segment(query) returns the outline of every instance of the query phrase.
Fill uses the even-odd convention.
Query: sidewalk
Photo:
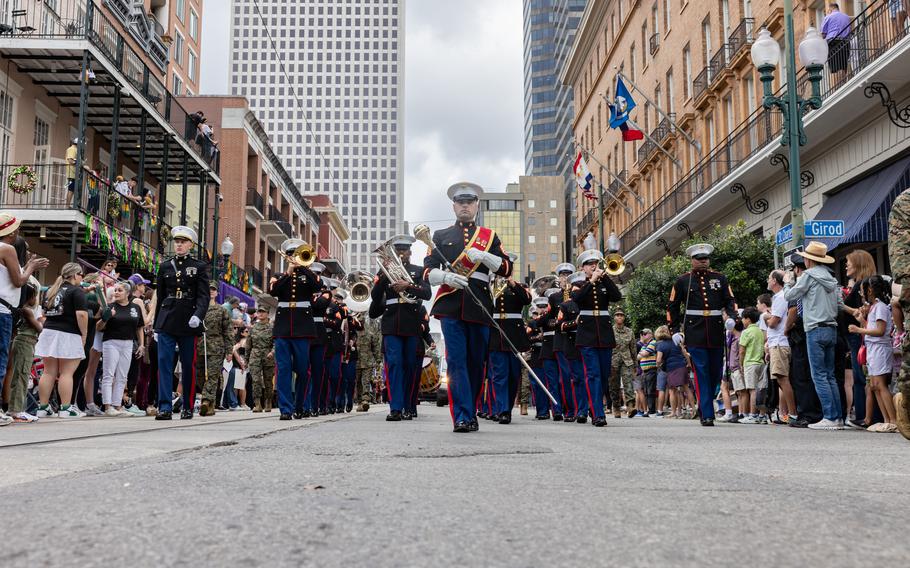
[[[105,467],[164,454],[201,448],[214,445],[228,445],[237,440],[264,435],[283,430],[305,428],[313,425],[365,415],[361,413],[338,414],[300,420],[280,421],[278,412],[254,414],[250,411],[226,412],[222,411],[211,417],[200,418],[197,414],[192,420],[155,421],[152,417],[121,418],[43,419],[35,424],[23,425],[13,424],[0,430],[0,488],[69,473]]]

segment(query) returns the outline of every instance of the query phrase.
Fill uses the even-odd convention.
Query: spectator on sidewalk
[[[38,421],[37,417],[28,413],[26,403],[27,393],[31,380],[31,374],[34,358],[35,346],[42,329],[43,316],[38,302],[40,283],[32,275],[28,284],[24,288],[23,303],[16,336],[12,343],[11,387],[10,389],[9,414],[15,422],[28,423]]]
[[[791,351],[786,333],[788,313],[788,303],[784,295],[784,273],[779,270],[773,270],[768,277],[768,288],[773,294],[769,314],[765,321],[767,328],[767,342],[770,359],[770,371],[780,390],[780,420],[784,423],[788,423],[791,416],[795,420],[797,416],[797,407],[792,387],[789,379],[790,373]]]
[[[741,417],[743,394],[739,394],[746,389],[742,369],[740,362],[740,340],[741,334],[744,329],[742,319],[736,319],[733,324],[732,328],[728,328],[727,336],[726,369],[725,377],[721,386],[725,412],[724,416],[717,420],[721,422],[738,423]],[[737,394],[738,410],[733,414],[732,400],[729,394],[730,388]]]
[[[739,339],[739,358],[742,369],[744,388],[743,393],[737,392],[740,411],[744,416],[739,422],[743,424],[759,424],[760,420],[757,403],[757,396],[760,389],[767,388],[764,371],[764,335],[758,324],[760,316],[758,310],[753,307],[743,309],[742,318],[742,324],[744,328]]]
[[[669,392],[670,404],[671,409],[668,418],[683,418],[683,408],[692,403],[692,395],[688,383],[688,354],[684,351],[684,346],[673,341],[668,326],[664,325],[657,328],[655,333],[656,345],[656,365],[666,373],[666,386]]]
[[[875,262],[871,254],[864,250],[855,250],[846,255],[845,273],[849,280],[848,285],[849,290],[844,299],[844,306],[839,315],[838,324],[839,333],[844,337],[849,347],[851,363],[852,387],[845,393],[847,397],[846,405],[848,413],[854,408],[852,424],[863,424],[866,420],[867,407],[871,407],[872,401],[867,401],[868,388],[865,373],[863,367],[858,361],[858,354],[864,340],[861,335],[849,332],[849,326],[861,324],[858,319],[861,315],[861,309],[864,305],[864,299],[861,287],[864,280],[876,274],[876,267]]]
[[[636,405],[636,411],[634,415],[630,409],[629,417],[649,417],[649,408],[646,393],[651,392],[656,385],[657,363],[657,343],[650,329],[646,328],[641,331],[640,338],[641,347],[638,356],[639,366],[642,373],[633,378],[633,386],[635,391]]]
[[[104,332],[103,349],[103,377],[101,386],[104,415],[110,417],[130,417],[134,415],[123,408],[124,389],[127,384],[127,377],[134,355],[134,340],[138,340],[138,346],[135,350],[136,356],[143,356],[145,347],[143,329],[144,319],[140,306],[134,304],[131,298],[132,287],[129,282],[121,282],[114,286],[114,301],[104,311],[97,328]]]
[[[807,337],[807,348],[813,382],[822,405],[823,419],[808,426],[813,429],[831,430],[844,429],[841,401],[835,374],[835,355],[837,336],[836,319],[841,299],[836,280],[829,269],[835,260],[827,254],[827,246],[820,242],[812,241],[806,245],[805,250],[797,253],[804,258],[807,268],[794,283],[791,272],[786,276],[785,297],[788,301],[802,300],[804,329]]]

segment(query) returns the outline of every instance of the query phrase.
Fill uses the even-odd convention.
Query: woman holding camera
[[[102,400],[105,417],[127,417],[135,415],[123,409],[123,394],[134,352],[134,340],[138,340],[138,346],[135,350],[135,357],[141,357],[144,353],[144,319],[141,307],[132,301],[130,282],[117,282],[113,289],[113,302],[104,311],[97,327],[104,332],[103,343],[103,359]]]

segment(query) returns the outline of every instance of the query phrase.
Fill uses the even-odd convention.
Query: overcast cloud
[[[455,181],[472,181],[491,191],[504,191],[505,185],[524,173],[523,155],[522,2],[517,0],[407,0],[405,14],[405,159],[405,218],[410,224],[427,223],[435,230],[452,222],[453,214],[444,190]],[[229,2],[208,2],[205,7],[201,85],[203,94],[228,94]],[[423,256],[421,250],[415,250],[414,262]]]

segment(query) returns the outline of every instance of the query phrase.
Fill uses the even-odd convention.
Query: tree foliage
[[[739,307],[754,305],[757,296],[766,290],[767,274],[773,269],[773,257],[774,245],[771,240],[756,236],[747,231],[745,223],[741,221],[735,225],[725,226],[716,226],[706,235],[695,234],[681,244],[679,250],[668,256],[638,267],[630,277],[625,292],[625,304],[627,315],[633,328],[637,330],[647,326],[653,328],[666,322],[666,306],[671,288],[677,277],[690,269],[690,263],[684,252],[687,247],[693,244],[704,242],[712,244],[715,248],[711,261],[711,268],[725,275],[731,286]]]

